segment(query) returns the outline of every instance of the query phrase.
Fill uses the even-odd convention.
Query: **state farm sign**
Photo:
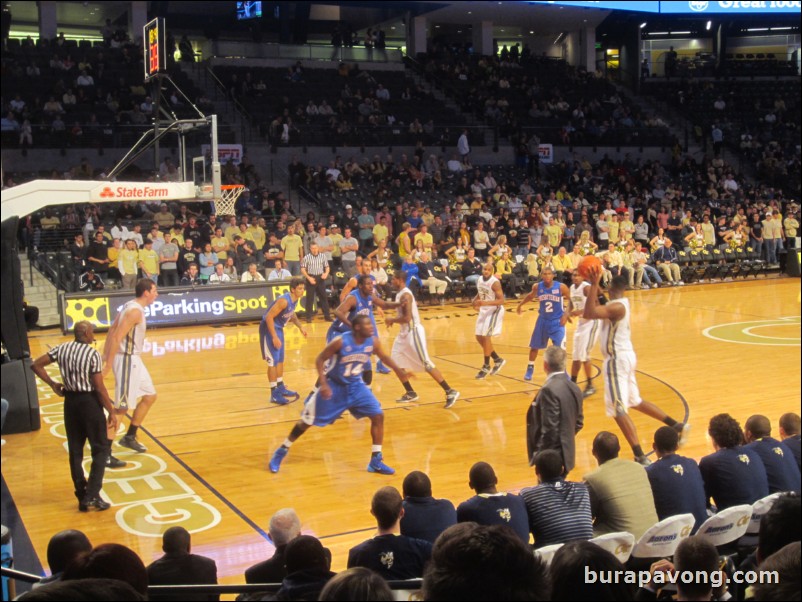
[[[92,201],[107,201],[139,200],[150,201],[173,200],[195,198],[196,194],[194,183],[190,182],[168,183],[116,182],[109,182],[95,188],[90,193]]]

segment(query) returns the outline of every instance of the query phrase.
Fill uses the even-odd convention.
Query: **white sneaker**
[[[652,288],[650,286],[646,284],[642,284],[641,287],[643,289],[648,289]]]
[[[652,289],[654,289],[658,288],[658,284],[657,283],[653,283],[652,285]]]
[[[678,282],[678,286],[685,286],[685,285],[684,281],[679,280],[681,281]]]

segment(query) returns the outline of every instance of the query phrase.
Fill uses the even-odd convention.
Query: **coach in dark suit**
[[[539,452],[549,449],[557,451],[562,458],[566,476],[575,466],[575,435],[583,428],[583,395],[579,387],[569,379],[565,371],[565,351],[558,347],[553,346],[546,349],[544,356],[544,369],[547,374],[547,379],[528,410],[527,417],[527,440],[530,465],[534,465],[535,457]]]
[[[149,585],[217,585],[217,568],[214,559],[190,553],[191,545],[190,533],[182,527],[171,527],[163,534],[163,549],[165,555],[148,566],[147,570]],[[218,601],[220,596],[212,594],[192,594],[188,593],[174,594],[159,594],[153,593],[149,595],[149,600],[166,601],[170,600],[183,601]]]

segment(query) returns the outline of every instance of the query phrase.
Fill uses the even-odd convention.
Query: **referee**
[[[37,359],[31,367],[37,376],[53,389],[57,396],[64,397],[64,420],[68,444],[70,468],[76,496],[79,501],[78,509],[84,513],[93,507],[99,510],[107,510],[111,505],[102,499],[100,495],[107,459],[110,454],[110,441],[106,430],[116,431],[118,420],[102,378],[102,361],[99,352],[91,346],[95,341],[93,325],[87,321],[79,321],[74,328],[74,341],[59,345]],[[87,438],[90,442],[92,461],[88,482],[84,475],[82,464],[84,448]],[[54,362],[58,363],[62,377],[63,383],[54,382],[44,368]],[[104,415],[103,408],[108,411],[108,420]]]
[[[331,321],[330,310],[326,293],[325,285],[325,281],[328,277],[330,272],[329,263],[325,256],[320,253],[319,245],[313,242],[310,246],[310,253],[304,256],[301,263],[301,271],[308,284],[306,288],[306,321],[310,323],[316,312],[314,308],[315,296],[317,295],[321,307],[326,321]]]

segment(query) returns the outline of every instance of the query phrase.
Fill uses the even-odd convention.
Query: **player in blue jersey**
[[[363,261],[361,257],[357,257],[357,274],[350,278],[340,293],[340,300],[341,304],[345,302],[348,297],[358,286],[359,280],[363,275],[368,276],[373,280],[375,289],[375,278],[371,273],[371,265],[370,261]],[[392,371],[385,367],[379,359],[376,365],[376,371],[380,374],[388,374]],[[366,382],[370,385],[370,381],[372,381],[372,367],[368,367],[365,373]],[[372,308],[371,313],[373,318],[374,332],[379,336],[375,319]],[[344,332],[349,330],[350,326],[344,329],[340,326],[337,326],[338,333]],[[387,309],[385,305],[378,303],[380,310]],[[378,296],[374,296],[374,300],[380,300]],[[331,340],[327,333],[327,341]]]
[[[369,274],[363,274],[356,277],[357,285],[344,299],[341,304],[335,311],[336,318],[329,328],[326,338],[327,342],[331,342],[335,337],[347,332],[350,332],[353,318],[358,315],[365,315],[370,317],[374,330],[374,336],[378,336],[378,329],[375,321],[374,306],[384,309],[392,309],[397,307],[397,303],[384,301],[374,294],[374,278]],[[363,375],[363,379],[368,386],[372,383],[372,363],[367,363]],[[377,370],[383,374],[386,369],[378,361]]]
[[[570,302],[570,291],[566,285],[554,281],[554,270],[548,266],[541,271],[541,281],[533,285],[531,291],[522,299],[517,308],[517,314],[521,314],[523,306],[530,301],[537,300],[540,304],[539,313],[529,346],[530,348],[528,365],[523,379],[531,382],[535,364],[539,349],[547,349],[550,340],[553,345],[565,349],[565,323],[571,320],[565,304]]]
[[[352,321],[352,330],[333,339],[317,357],[316,362],[320,386],[318,390],[307,399],[301,418],[296,424],[285,441],[274,453],[269,463],[270,471],[276,473],[293,443],[312,426],[326,426],[333,423],[347,410],[357,418],[367,417],[371,420],[372,453],[367,471],[390,475],[396,471],[383,463],[382,448],[384,429],[384,416],[380,403],[361,378],[365,364],[374,352],[388,366],[392,368],[407,390],[411,390],[408,376],[384,351],[378,339],[374,337],[374,326],[367,315],[356,315]]]
[[[285,350],[284,339],[284,327],[290,321],[299,329],[303,336],[307,337],[307,332],[298,319],[295,313],[295,308],[299,299],[303,297],[305,289],[304,279],[300,277],[295,277],[290,280],[290,290],[273,301],[261,321],[259,329],[262,355],[268,366],[267,370],[271,393],[270,402],[282,405],[298,400],[299,396],[297,392],[289,390],[283,382],[283,374]]]

